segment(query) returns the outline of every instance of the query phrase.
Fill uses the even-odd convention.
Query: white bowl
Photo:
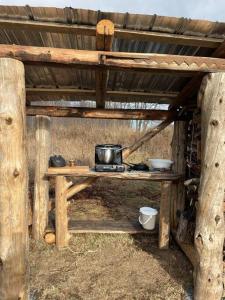
[[[171,167],[173,163],[173,161],[165,159],[149,159],[148,158],[147,163],[149,167],[149,168],[160,169],[165,169],[169,170]]]

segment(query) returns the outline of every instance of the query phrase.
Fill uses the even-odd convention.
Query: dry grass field
[[[158,238],[157,234],[118,235],[108,234],[79,234],[71,238],[69,248],[59,252],[53,245],[48,245],[42,242],[35,242],[31,240],[30,250],[31,278],[31,290],[32,300],[85,300],[144,299],[157,300],[161,299],[174,300],[182,299],[186,289],[191,286],[191,266],[177,247],[172,243],[170,249],[165,251],[158,251]],[[118,222],[122,220],[137,220],[139,206],[150,206],[159,208],[160,185],[156,183],[112,180],[99,180],[91,187],[81,192],[74,197],[68,209],[69,217],[78,220],[111,220]],[[77,120],[78,119],[62,120],[54,119],[52,125],[52,154],[61,154],[67,159],[74,159],[82,165],[94,165],[94,146],[98,143],[120,143],[125,146],[132,144],[143,132],[135,131],[128,122]],[[149,157],[170,157],[170,144],[172,133],[171,127],[157,136],[139,151],[129,158],[129,161],[137,162],[144,161]],[[32,191],[32,182],[35,151],[34,132],[34,124],[29,120],[29,142],[28,147],[30,166],[30,182]]]
[[[139,131],[134,129],[134,126],[131,126],[129,121],[100,120],[64,118],[52,118],[51,134],[52,138],[52,145],[51,154],[60,154],[68,160],[71,159],[75,159],[79,164],[86,165],[94,165],[94,153],[95,145],[105,143],[121,144],[124,146],[128,146],[132,144],[141,136],[146,132],[144,131]],[[131,156],[128,161],[137,162],[143,161],[150,157],[170,158],[170,144],[173,130],[172,126],[163,131]],[[28,125],[28,151],[30,170],[33,172],[35,155],[35,123],[34,119],[29,118]]]

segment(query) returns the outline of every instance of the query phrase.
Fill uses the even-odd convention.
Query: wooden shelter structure
[[[27,194],[26,127],[25,116],[36,116],[36,159],[34,205],[33,210],[33,238],[38,239],[43,237],[47,223],[48,183],[45,175],[56,175],[56,242],[58,246],[66,246],[65,228],[67,234],[66,201],[70,196],[93,183],[97,179],[91,172],[81,175],[87,178],[80,186],[73,186],[65,180],[65,176],[72,175],[80,176],[81,172],[68,172],[49,174],[53,171],[48,169],[48,161],[50,145],[50,118],[55,116],[85,118],[162,120],[163,121],[123,153],[125,158],[160,131],[174,121],[174,134],[172,146],[174,165],[174,179],[156,176],[155,180],[163,181],[162,187],[163,211],[171,214],[160,220],[162,248],[168,246],[168,235],[170,229],[183,250],[191,260],[195,269],[195,300],[220,300],[223,292],[224,197],[225,179],[225,62],[225,23],[169,17],[115,13],[67,8],[63,9],[35,7],[0,6],[0,159],[0,299],[28,299],[28,267],[27,258],[28,246],[27,213],[28,209]],[[191,220],[184,217],[190,205],[190,191],[197,193],[197,199],[191,207],[197,211],[193,241],[194,245],[185,243],[183,237]],[[110,109],[109,102],[130,103],[146,103],[146,109]],[[169,104],[168,110],[157,109],[153,110],[148,109],[148,103]],[[87,105],[75,108],[71,103],[75,100]],[[90,99],[96,105],[89,108]],[[46,105],[46,101],[54,101],[51,106]],[[125,173],[122,179],[139,179],[141,178],[127,178]],[[196,152],[196,160],[191,159]],[[200,182],[199,189],[196,182]],[[168,196],[170,190],[170,202]]]

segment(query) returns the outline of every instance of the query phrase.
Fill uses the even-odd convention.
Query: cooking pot
[[[104,144],[102,145],[97,145],[95,149],[96,149],[96,153],[99,163],[104,164],[116,164],[118,161],[122,156],[122,154],[121,153],[124,148],[120,145],[108,144]]]

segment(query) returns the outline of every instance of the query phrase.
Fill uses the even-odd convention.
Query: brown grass
[[[144,131],[138,131],[133,128],[128,121],[101,120],[73,119],[52,118],[51,134],[52,138],[52,143],[51,154],[60,154],[68,160],[71,159],[75,159],[80,164],[93,166],[94,162],[94,149],[96,144],[106,143],[121,144],[124,146],[128,146],[132,144],[141,136],[146,132]],[[170,158],[170,145],[173,129],[172,127],[169,127],[156,136],[148,143],[130,157],[128,161],[135,162],[140,162],[150,157],[155,157]],[[28,150],[31,174],[33,173],[35,154],[35,124],[33,119],[29,119],[28,124]]]
[[[30,252],[30,264],[31,268],[30,277],[32,300],[76,300],[82,299],[87,300],[142,299],[161,300],[165,299],[174,300],[180,299],[186,288],[191,285],[191,272],[190,265],[179,250],[173,246],[168,250],[159,252],[157,235],[121,235],[81,234],[72,237],[69,248],[58,252],[55,247],[44,243],[31,241]],[[108,219],[117,221],[124,220],[137,220],[139,206],[150,206],[159,208],[160,185],[158,183],[121,181],[117,180],[99,180],[92,187],[85,190],[75,196],[68,209],[69,217],[78,220],[103,220]],[[127,121],[101,121],[70,119],[53,119],[51,132],[52,140],[52,154],[61,154],[67,159],[74,159],[81,164],[94,165],[94,148],[96,143],[119,143],[126,146],[131,144],[145,133],[134,130]],[[149,157],[170,157],[170,144],[172,133],[172,127],[165,130],[154,138],[128,159],[137,163]],[[33,177],[34,162],[35,154],[34,123],[29,119],[28,147],[31,182]]]

